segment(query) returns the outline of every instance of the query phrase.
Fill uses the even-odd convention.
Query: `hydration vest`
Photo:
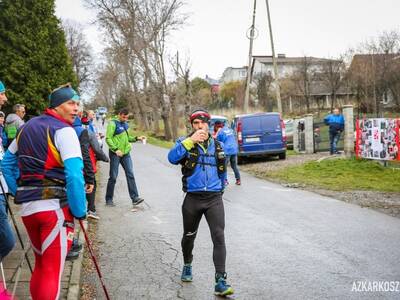
[[[59,199],[61,204],[66,204],[67,199],[66,192],[66,180],[64,170],[64,166],[60,154],[55,145],[54,136],[56,131],[66,127],[71,126],[49,110],[42,115],[34,118],[25,124],[21,129],[16,137],[18,148],[18,164],[20,171],[20,176],[15,201],[16,205],[17,204],[33,201],[51,199]]]
[[[206,154],[200,153],[199,146],[194,147],[188,151],[189,155],[183,159],[182,159],[180,163],[182,166],[181,170],[184,177],[190,177],[193,173],[195,169],[198,164],[202,165],[206,165],[215,166],[217,169],[217,171],[220,178],[224,172],[226,172],[225,156],[224,151],[219,141],[213,139],[215,144],[215,150],[214,154]],[[214,156],[217,164],[206,163],[199,159],[203,156],[208,157]]]

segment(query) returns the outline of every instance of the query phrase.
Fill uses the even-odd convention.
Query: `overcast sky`
[[[386,30],[400,30],[400,0],[270,0],[270,6],[276,53],[284,53],[288,56],[300,56],[305,55],[319,57],[331,57],[338,56],[350,47],[354,47],[361,42]],[[187,0],[184,12],[190,13],[187,26],[174,34],[169,45],[169,50],[174,54],[178,49],[182,55],[189,55],[192,66],[192,77],[199,76],[204,78],[206,74],[218,80],[225,68],[230,66],[237,67],[247,65],[249,46],[249,41],[246,37],[246,32],[251,25],[253,0]],[[95,19],[95,15],[83,6],[83,0],[56,0],[56,14],[63,19],[72,19],[83,24],[84,31],[97,54],[101,52],[103,45],[101,36],[95,25],[90,25]],[[266,1],[258,0],[257,4],[256,27],[259,33],[255,41],[253,55],[271,55],[271,50],[269,40],[266,13]]]

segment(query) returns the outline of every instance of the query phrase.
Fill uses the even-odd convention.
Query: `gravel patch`
[[[277,171],[289,167],[303,164],[310,161],[315,161],[327,157],[329,157],[329,153],[325,152],[320,153],[299,155],[288,155],[285,160],[280,160],[275,157],[271,157],[260,159],[262,158],[255,158],[247,161],[239,167],[240,169],[246,172],[259,175],[265,174],[266,172]]]
[[[293,188],[298,188],[314,192],[346,202],[358,205],[362,207],[370,208],[386,214],[392,216],[400,218],[400,193],[394,193],[371,191],[334,191],[313,187],[298,183],[289,183],[270,177],[266,178],[265,174],[273,171],[277,171],[289,167],[303,164],[310,161],[314,161],[332,158],[327,152],[323,153],[296,155],[291,155],[287,156],[286,160],[280,160],[276,158],[258,159],[251,160],[240,166],[241,170],[270,181],[282,184],[283,186]]]

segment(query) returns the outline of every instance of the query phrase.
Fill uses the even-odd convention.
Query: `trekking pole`
[[[143,204],[147,204],[146,205],[150,210],[151,208],[151,207],[146,201],[142,201],[145,203]]]
[[[101,272],[96,259],[90,242],[86,231],[84,226],[82,220],[79,220],[79,223],[82,230],[83,231],[87,246],[89,250],[90,255],[94,264],[99,278],[104,292],[107,300],[111,300],[110,299],[107,289],[103,280]]]
[[[8,201],[8,196],[5,192],[4,186],[3,185],[1,179],[0,180],[0,185],[1,191],[4,196],[6,204],[6,206],[10,214],[14,227],[21,245],[22,249],[25,250],[25,247],[19,230],[17,226],[17,224],[15,218]],[[26,252],[25,254],[25,257],[27,261],[27,263],[31,273],[33,273],[32,265],[31,264],[28,256]],[[0,179],[2,175],[3,177],[3,175],[0,171]]]
[[[0,265],[2,280],[4,283],[4,288],[7,289],[6,278],[5,279],[4,269],[2,261],[1,260]]]
[[[11,295],[11,299],[15,299],[16,290],[20,279],[20,277],[24,263],[24,255],[27,255],[27,252],[30,250],[31,246],[31,244],[24,252],[22,255],[22,258],[20,263],[18,266],[16,271],[13,275],[10,281],[13,281],[15,275],[16,277],[14,284],[13,290]]]

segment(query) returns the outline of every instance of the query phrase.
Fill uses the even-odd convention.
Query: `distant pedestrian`
[[[117,117],[112,119],[107,126],[106,135],[106,142],[109,148],[110,169],[108,182],[106,192],[106,196],[105,198],[107,206],[115,206],[114,201],[113,203],[114,190],[118,174],[119,165],[121,164],[125,172],[129,193],[134,208],[145,200],[139,196],[133,172],[133,166],[130,152],[132,147],[131,143],[147,138],[143,136],[137,137],[130,135],[128,131],[129,127],[128,120],[129,114],[129,110],[123,107],[119,112]]]
[[[97,161],[109,162],[109,158],[107,156],[103,151],[101,146],[98,141],[96,134],[93,132],[88,130],[89,150],[89,154],[93,170],[95,174],[97,171]],[[95,202],[95,198],[97,186],[96,179],[94,175],[94,188],[92,192],[85,194],[88,202],[88,212],[87,217],[98,220],[99,218],[96,212]],[[87,126],[89,121],[84,116],[81,120],[83,127]]]
[[[332,114],[327,115],[324,119],[325,124],[329,126],[330,151],[330,155],[336,154],[340,154],[340,153],[337,149],[337,145],[340,139],[340,136],[344,129],[344,118],[342,114],[341,115],[340,110],[339,108],[335,108]]]
[[[217,140],[223,143],[224,147],[224,151],[226,159],[226,164],[230,163],[232,169],[233,169],[236,181],[236,185],[241,185],[240,173],[237,165],[237,161],[238,147],[237,140],[234,131],[221,121],[216,121],[214,127],[215,127],[216,137]],[[228,180],[226,178],[225,185],[228,185]]]
[[[189,136],[180,138],[169,152],[168,157],[169,162],[176,165],[181,163],[183,176],[182,180],[183,186],[183,190],[186,194],[182,207],[183,223],[183,235],[181,243],[183,255],[184,264],[181,276],[182,282],[190,282],[193,280],[192,269],[193,253],[194,243],[200,222],[204,214],[208,224],[213,244],[213,258],[215,270],[215,283],[214,294],[221,296],[230,295],[234,293],[233,288],[226,283],[227,275],[225,271],[226,254],[225,237],[224,233],[225,225],[225,220],[224,205],[222,199],[222,194],[224,190],[224,181],[226,177],[226,169],[223,145],[210,136],[209,131],[208,124],[210,117],[209,113],[204,110],[195,110],[190,116],[190,121],[194,132]]]
[[[25,123],[23,119],[24,118],[26,113],[25,109],[25,105],[21,104],[15,104],[13,107],[13,113],[12,113],[8,115],[7,116],[5,120],[5,130],[7,134],[8,143],[9,145],[13,141],[16,136],[18,129]]]

